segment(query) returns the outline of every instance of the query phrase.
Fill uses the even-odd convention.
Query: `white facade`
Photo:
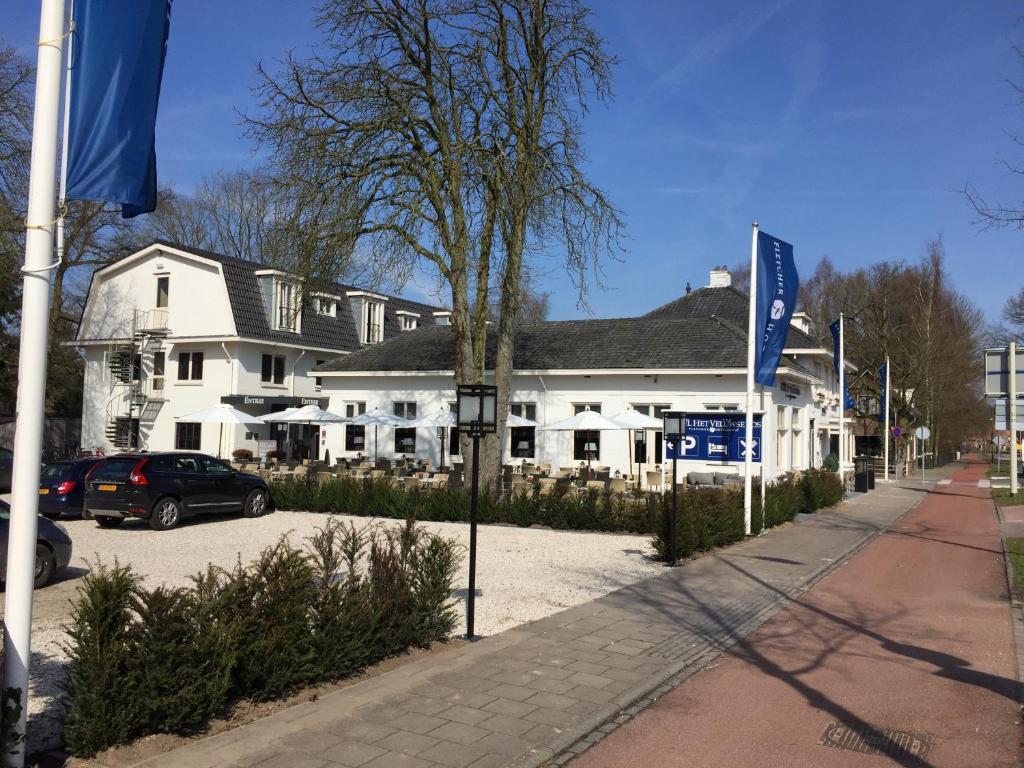
[[[313,367],[345,352],[341,344],[310,345],[301,328],[304,312],[319,312],[341,323],[338,303],[349,299],[325,293],[313,294],[308,309],[298,313],[297,280],[274,270],[250,269],[258,310],[267,314],[267,326],[279,339],[246,338],[236,326],[223,260],[159,243],[95,273],[77,339],[85,360],[82,424],[82,448],[109,453],[123,448],[126,429],[138,430],[130,446],[150,451],[187,447],[227,456],[236,448],[248,448],[257,454],[260,440],[290,441],[305,451],[316,452],[317,429],[303,426],[239,425],[206,424],[180,428],[181,416],[227,401],[246,413],[260,415],[289,406],[315,403],[326,406],[317,378],[308,374]],[[134,371],[119,378],[111,367],[126,356],[138,356]]]

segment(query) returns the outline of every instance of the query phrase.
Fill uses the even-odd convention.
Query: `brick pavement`
[[[640,708],[645,697],[696,669],[752,631],[919,502],[922,489],[881,485],[827,513],[803,516],[793,524],[689,562],[682,567],[620,589],[604,597],[466,646],[459,652],[423,658],[357,684],[227,732],[200,740],[138,764],[147,768],[206,768],[211,766],[306,768],[341,766],[349,768],[488,768],[492,766],[533,766],[563,761]]]

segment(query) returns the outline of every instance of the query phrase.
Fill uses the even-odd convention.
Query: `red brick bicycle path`
[[[1018,766],[1021,732],[1013,636],[997,517],[988,490],[978,487],[986,466],[977,462],[956,473],[948,484],[935,486],[915,510],[731,650],[574,760],[573,768],[758,766],[862,768],[886,765],[972,767]],[[866,753],[819,744],[826,732],[849,747],[876,745],[892,755]],[[926,751],[915,756],[911,738]]]

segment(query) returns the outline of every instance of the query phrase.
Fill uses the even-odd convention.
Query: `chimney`
[[[710,279],[709,288],[722,288],[731,286],[731,276],[729,270],[724,265],[710,270]]]
[[[807,334],[810,334],[812,326],[812,320],[809,314],[805,312],[794,312],[791,319],[791,325]]]

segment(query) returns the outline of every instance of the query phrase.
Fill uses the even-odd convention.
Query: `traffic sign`
[[[986,397],[1005,397],[1009,390],[1009,356],[1007,347],[985,349],[985,389],[984,393]],[[1024,370],[1021,366],[1023,362],[1018,354],[1016,365],[1016,390],[1018,397],[1024,396]]]
[[[930,429],[925,426],[919,426],[915,431],[915,435],[918,439],[922,440],[926,440],[930,438],[931,434]]]
[[[995,435],[993,438],[993,442],[998,449],[1006,448],[1009,444],[1009,441],[1007,437],[1002,435]]]
[[[891,430],[892,436],[897,439],[901,438],[903,432],[902,428],[898,426],[894,426]]]
[[[993,401],[995,413],[994,422],[994,429],[1000,431],[1005,431],[1010,429],[1008,422],[1008,398],[998,398]],[[1024,401],[1018,400],[1016,404],[1015,423],[1020,430],[1024,426]]]

